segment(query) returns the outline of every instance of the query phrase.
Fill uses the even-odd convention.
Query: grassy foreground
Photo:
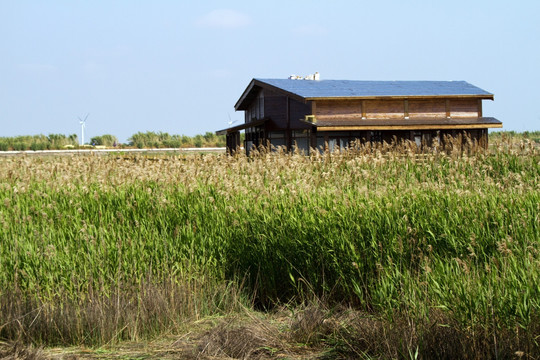
[[[18,157],[0,159],[0,338],[38,344],[76,344],[101,345],[117,341],[147,339],[166,333],[181,333],[196,320],[245,312],[250,309],[292,308],[294,321],[285,328],[290,339],[325,348],[329,357],[440,357],[482,358],[520,356],[540,357],[540,150],[533,142],[503,143],[472,156],[455,149],[420,155],[406,144],[397,149],[363,147],[347,153],[311,156],[264,153],[250,158],[219,155],[187,156],[82,156],[50,158]],[[296,306],[308,307],[295,313]],[[304,305],[315,300],[318,306]]]

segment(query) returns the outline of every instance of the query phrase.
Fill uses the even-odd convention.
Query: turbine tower
[[[81,142],[80,144],[81,146],[84,145],[84,130],[86,123],[87,117],[88,119],[89,114],[87,114],[84,119],[84,120],[79,117],[78,117],[81,127]]]

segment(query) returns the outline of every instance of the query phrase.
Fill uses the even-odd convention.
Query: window
[[[272,150],[276,150],[279,147],[284,147],[286,146],[285,137],[285,132],[281,131],[276,131],[272,132],[269,132],[268,135],[272,149]]]
[[[336,150],[337,150],[337,139],[335,138],[330,138],[328,141],[328,149],[331,153],[332,152]]]
[[[370,141],[373,142],[382,142],[382,132],[380,131],[371,131],[370,134]]]
[[[324,137],[320,136],[318,136],[316,140],[316,147],[320,152],[324,152],[325,146],[325,141]]]
[[[309,144],[308,131],[304,130],[294,130],[296,131],[292,131],[292,139],[293,149],[294,151],[298,150],[304,153],[308,153],[309,151]]]

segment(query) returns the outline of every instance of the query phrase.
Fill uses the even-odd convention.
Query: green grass
[[[0,325],[1,338],[23,337],[39,343],[102,343],[117,339],[137,339],[180,328],[185,321],[228,312],[249,304],[268,309],[284,303],[299,303],[315,296],[325,298],[330,304],[345,303],[395,324],[409,318],[419,332],[433,318],[479,344],[506,343],[509,349],[538,351],[540,296],[540,187],[540,149],[531,144],[503,144],[472,156],[440,153],[419,155],[403,149],[398,153],[383,149],[365,149],[355,154],[324,154],[311,157],[270,153],[249,158],[218,155],[198,156],[112,157],[12,158],[0,159],[0,240]]]

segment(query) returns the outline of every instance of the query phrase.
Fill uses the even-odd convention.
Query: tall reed
[[[506,142],[487,150],[476,149],[474,155],[457,147],[421,153],[410,143],[398,148],[364,145],[343,153],[315,153],[311,156],[262,151],[248,158],[242,155],[140,156],[81,156],[50,158],[18,157],[0,159],[0,307],[0,336],[56,343],[100,343],[115,339],[144,337],[181,324],[182,320],[228,311],[251,300],[263,308],[317,294],[393,320],[405,316],[420,323],[441,314],[449,326],[489,338],[510,329],[518,341],[537,347],[540,284],[540,156],[538,147],[532,142]],[[153,304],[151,292],[160,300]]]

